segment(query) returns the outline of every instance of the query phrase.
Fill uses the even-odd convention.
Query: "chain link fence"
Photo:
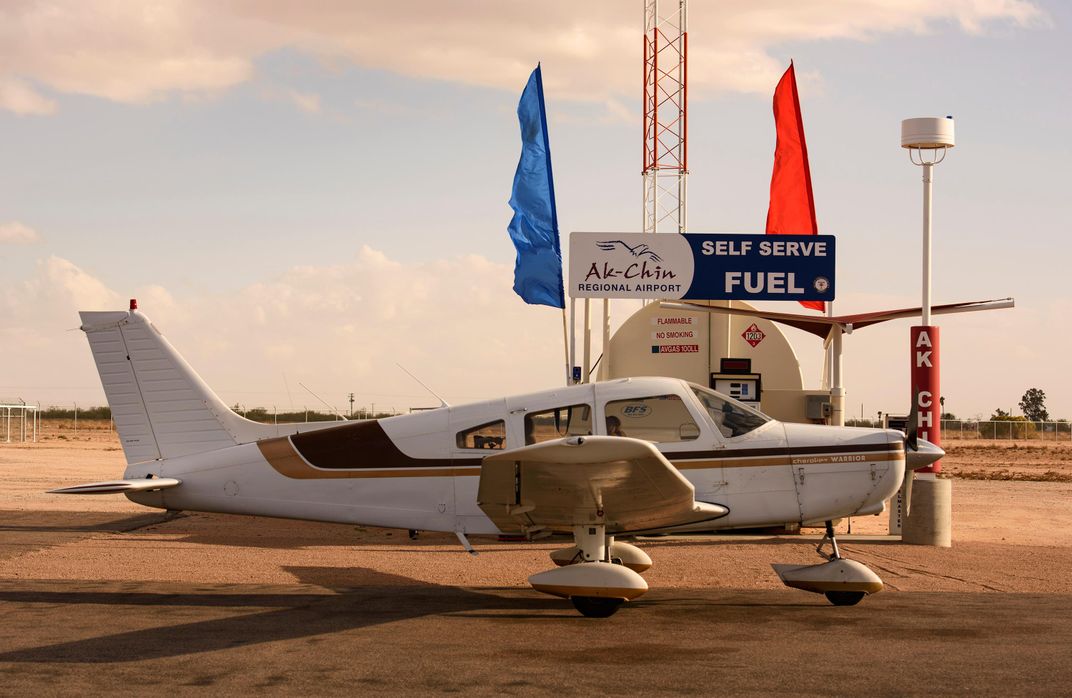
[[[1065,420],[1057,421],[1030,421],[1022,419],[981,421],[971,420],[941,420],[942,439],[1027,440],[1028,439],[1050,441],[1072,441],[1072,423]]]

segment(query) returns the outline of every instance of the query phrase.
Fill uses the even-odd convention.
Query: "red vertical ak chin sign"
[[[940,446],[941,442],[940,371],[939,351],[940,347],[940,335],[938,326],[913,326],[910,331],[912,350],[912,367],[911,372],[913,399],[917,400],[918,422],[918,437]],[[930,465],[915,472],[919,473],[939,473],[942,467],[939,460]]]

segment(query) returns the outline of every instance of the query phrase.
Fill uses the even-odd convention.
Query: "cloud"
[[[288,96],[291,102],[296,105],[299,109],[308,113],[317,114],[321,112],[321,104],[320,95],[313,93],[306,93],[293,90],[288,92]]]
[[[67,260],[53,255],[42,261],[39,266],[40,275],[28,285],[35,297],[40,302],[83,309],[104,309],[115,308],[120,302],[120,297],[99,280]]]
[[[562,385],[561,315],[551,308],[527,306],[511,291],[511,265],[494,263],[476,254],[422,263],[401,262],[365,245],[347,260],[328,266],[300,266],[227,295],[195,292],[179,296],[157,285],[136,289],[139,306],[227,404],[286,408],[319,407],[318,401],[297,386],[299,381],[342,410],[348,392],[355,392],[358,405],[404,409],[437,403],[395,365],[399,362],[454,404]],[[70,261],[53,255],[40,261],[31,279],[0,281],[0,340],[6,363],[20,370],[2,377],[17,384],[0,384],[0,399],[19,395],[30,402],[102,404],[103,396],[84,337],[77,330],[77,310],[124,309],[128,302],[99,278]],[[949,409],[960,416],[989,415],[994,408],[1014,406],[1029,386],[1045,389],[1051,414],[1072,417],[1072,373],[1060,369],[1061,353],[1052,349],[1072,345],[1072,330],[1065,321],[1072,307],[1066,299],[1031,308],[942,316],[943,393]],[[844,369],[848,414],[907,411],[909,399],[909,326],[919,320],[904,319],[859,330],[845,339]],[[818,384],[822,345],[813,336],[788,329],[810,387]],[[839,313],[912,306],[914,297],[856,294],[839,308]],[[613,315],[616,327],[638,308],[635,302],[615,301]]]
[[[26,81],[11,77],[0,76],[0,108],[21,115],[46,115],[54,113],[56,109],[56,103],[35,91]]]
[[[61,92],[87,94],[127,103],[144,103],[176,94],[216,93],[252,78],[257,58],[281,49],[297,50],[335,64],[341,62],[418,78],[516,90],[538,59],[546,64],[547,89],[559,98],[602,103],[636,93],[641,47],[641,6],[610,0],[582,3],[548,0],[535,12],[525,3],[423,0],[400,3],[356,3],[349,0],[266,3],[250,0],[159,0],[153,3],[118,3],[111,0],[19,1],[0,9],[0,82],[17,96],[6,100],[0,86],[0,107],[21,113],[46,113],[55,106],[27,87],[27,78]],[[761,0],[745,3],[695,3],[690,10],[690,90],[695,97],[717,91],[768,92],[784,68],[784,58],[771,54],[774,48],[787,42],[841,39],[867,41],[888,33],[925,33],[950,24],[976,35],[995,22],[1027,27],[1047,21],[1043,12],[1028,0],[817,0],[803,4],[794,0]]]
[[[222,7],[209,2],[186,2],[171,0],[149,3],[126,3],[109,0],[61,0],[57,2],[18,0],[0,9],[0,60],[6,80],[28,78],[62,92],[85,94],[128,103],[144,103],[173,93],[218,91],[245,81],[252,75],[252,58],[279,44],[265,31],[257,32],[259,38],[250,42],[245,36],[244,24]]]
[[[437,403],[395,364],[400,363],[450,400],[459,402],[561,384],[562,378],[561,314],[550,308],[527,306],[511,290],[512,268],[475,255],[424,263],[403,263],[365,245],[349,260],[335,265],[294,267],[277,278],[262,280],[225,297],[213,294],[176,297],[159,285],[136,290],[139,306],[228,404],[318,408],[319,402],[297,387],[299,381],[342,409],[345,393],[356,392],[358,404],[403,410]],[[42,260],[31,280],[0,284],[0,336],[7,364],[19,366],[23,398],[33,401],[86,404],[103,399],[84,337],[66,330],[78,325],[77,310],[126,308],[128,302],[99,279],[66,259],[52,257]],[[12,391],[0,384],[0,395]]]
[[[12,221],[7,223],[0,223],[0,244],[30,244],[40,241],[40,235],[32,228],[18,221]]]

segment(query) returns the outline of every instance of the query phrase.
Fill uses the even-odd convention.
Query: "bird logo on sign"
[[[619,248],[626,249],[634,258],[647,257],[658,263],[662,262],[661,257],[646,244],[640,244],[632,247],[620,240],[597,241],[597,247],[605,251],[612,251]]]

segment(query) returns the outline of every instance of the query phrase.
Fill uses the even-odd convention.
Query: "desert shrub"
[[[77,413],[79,419],[100,419],[107,420],[111,418],[111,411],[109,407],[105,406],[101,407],[94,407],[78,408]],[[75,415],[75,408],[63,408],[54,406],[41,409],[40,416],[43,419],[74,419]]]
[[[1026,439],[1035,437],[1036,431],[1035,425],[1022,416],[1011,416],[1004,414],[999,414],[991,417],[991,421],[979,423],[979,437],[993,439],[997,438]]]

